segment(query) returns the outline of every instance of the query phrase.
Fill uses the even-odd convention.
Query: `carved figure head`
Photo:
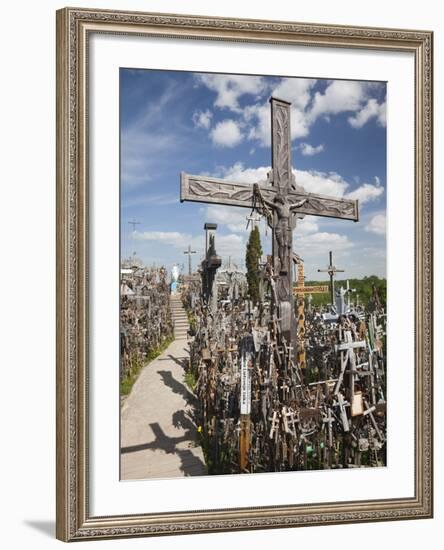
[[[279,192],[275,194],[274,202],[277,203],[283,204],[285,203],[285,199],[283,195]]]

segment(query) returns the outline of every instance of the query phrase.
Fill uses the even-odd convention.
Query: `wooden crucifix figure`
[[[297,185],[292,172],[291,157],[290,103],[273,97],[270,99],[271,107],[272,159],[272,167],[267,181],[254,184],[238,183],[210,177],[181,174],[181,201],[191,201],[250,208],[266,214],[273,233],[273,260],[276,283],[277,308],[282,338],[296,350],[296,323],[292,285],[292,251],[293,231],[296,225],[296,217],[306,215],[323,216],[358,221],[358,200],[343,199],[306,192],[303,188]]]

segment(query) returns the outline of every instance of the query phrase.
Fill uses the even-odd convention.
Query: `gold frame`
[[[56,524],[57,538],[67,541],[103,538],[191,533],[423,518],[431,518],[433,513],[432,428],[432,79],[432,32],[423,31],[307,24],[302,23],[65,8],[57,12],[57,398],[57,439]],[[100,517],[91,517],[88,510],[88,496],[87,321],[87,255],[88,245],[86,72],[88,35],[93,32],[178,37],[193,39],[292,44],[412,52],[415,58],[415,399],[415,497],[409,498],[302,505]]]

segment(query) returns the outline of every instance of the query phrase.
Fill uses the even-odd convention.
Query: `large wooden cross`
[[[272,159],[272,169],[268,176],[268,181],[255,184],[238,183],[212,177],[181,174],[181,202],[190,201],[257,209],[262,213],[267,212],[272,214],[268,217],[273,234],[272,250],[275,276],[278,317],[283,338],[296,349],[296,322],[292,286],[292,236],[296,223],[296,216],[311,215],[358,221],[358,201],[308,193],[301,187],[296,184],[292,171],[291,156],[290,103],[273,97],[270,99],[271,107]]]

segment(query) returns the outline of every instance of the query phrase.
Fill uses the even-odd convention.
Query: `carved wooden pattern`
[[[251,209],[253,205],[253,188],[251,184],[229,182],[212,178],[182,174],[181,183],[181,201],[201,202],[242,207]],[[290,189],[286,195],[291,206],[306,198],[306,203],[296,209],[297,214],[322,216],[357,221],[358,217],[358,208],[356,200],[328,197],[312,193],[297,192]],[[266,200],[273,202],[278,187],[264,184],[260,184],[261,193]]]
[[[290,105],[284,103],[272,97],[271,102],[272,124],[271,122],[272,132],[272,155],[273,177],[273,184],[282,194],[286,194],[290,186],[291,176],[291,147],[290,124]]]

